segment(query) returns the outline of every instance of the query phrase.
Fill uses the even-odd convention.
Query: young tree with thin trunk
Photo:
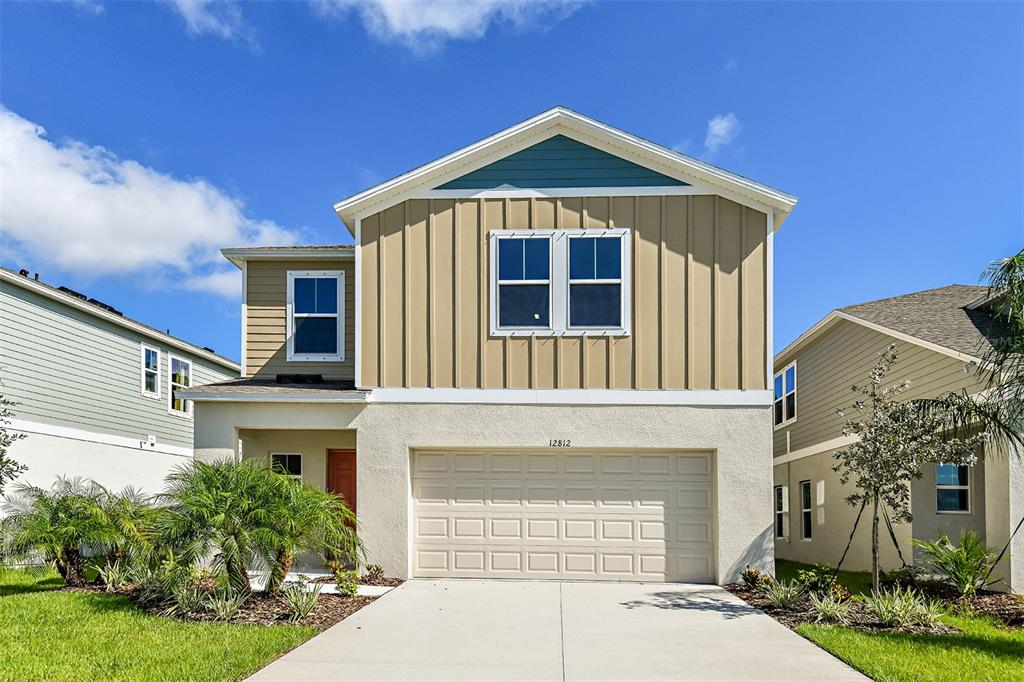
[[[16,403],[0,394],[0,495],[2,495],[6,483],[11,482],[28,468],[14,460],[8,454],[9,448],[18,440],[24,438],[25,434],[11,431],[10,426],[13,413],[11,409]]]
[[[898,399],[909,387],[909,380],[886,385],[886,378],[896,363],[898,352],[896,344],[890,344],[870,373],[867,384],[851,388],[859,396],[850,408],[838,411],[841,417],[849,414],[843,429],[843,435],[857,437],[855,442],[835,455],[834,470],[839,473],[842,486],[852,481],[856,491],[844,499],[853,506],[871,505],[872,584],[876,591],[879,587],[879,512],[883,505],[891,511],[892,520],[897,523],[911,521],[910,496],[911,481],[922,478],[924,464],[935,463],[969,465],[975,462],[977,448],[986,435],[981,431],[954,436],[943,435],[943,425],[948,423],[949,415],[938,409],[923,415],[912,405]]]

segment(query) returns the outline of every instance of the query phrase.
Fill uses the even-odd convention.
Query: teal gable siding
[[[194,385],[200,385],[236,377],[237,373],[209,361],[163,344],[138,333],[6,282],[0,282],[0,393],[18,403],[13,409],[15,419],[143,440],[151,434],[162,444],[191,448],[193,441],[193,419],[168,413],[168,365],[171,355],[192,361]],[[143,396],[141,382],[141,348],[143,344],[160,350],[160,398]]]
[[[435,189],[469,189],[593,187],[686,186],[686,183],[595,148],[562,135],[557,135],[439,186]]]

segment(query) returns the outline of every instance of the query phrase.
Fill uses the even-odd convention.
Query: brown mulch
[[[723,587],[742,599],[748,604],[762,611],[784,625],[794,630],[800,625],[814,622],[815,615],[807,598],[791,608],[778,608],[760,591],[743,584],[730,584]],[[919,634],[951,634],[959,632],[958,629],[942,624],[932,627],[914,625],[899,630],[883,625],[877,621],[870,607],[860,601],[850,601],[848,627],[865,631],[895,631]]]
[[[1021,596],[1007,593],[984,592],[978,595],[973,601],[970,606],[976,613],[997,618],[1009,627],[1016,628],[1024,627],[1024,600]]]
[[[373,580],[364,574],[360,579],[359,584],[370,586],[376,586],[397,587],[404,583],[402,579],[386,577],[378,580]],[[333,576],[319,576],[309,581],[312,583],[332,584],[336,581]]]

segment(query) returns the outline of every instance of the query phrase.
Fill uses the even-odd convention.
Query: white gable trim
[[[695,186],[704,186],[706,192],[718,194],[765,212],[772,210],[778,214],[774,225],[778,227],[796,204],[796,197],[771,188],[652,143],[562,107],[557,107],[441,158],[335,204],[334,209],[351,231],[356,219],[369,216],[397,203],[505,157],[557,134],[563,135]]]
[[[909,335],[838,310],[834,310],[792,342],[775,356],[773,365],[777,368],[792,355],[833,325],[842,320],[847,320],[899,340],[910,343],[967,363],[972,362],[980,365],[982,361],[979,357],[967,354]]]

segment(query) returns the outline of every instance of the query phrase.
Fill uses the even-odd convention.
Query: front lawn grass
[[[0,571],[0,680],[100,680],[107,682],[126,680],[241,680],[315,634],[314,628],[287,626],[262,626],[185,622],[145,614],[124,597],[105,593],[53,591],[63,583],[53,572],[10,570]]]
[[[889,632],[866,632],[840,626],[805,624],[796,628],[797,632],[868,676],[880,682],[937,682],[1024,680],[1024,630],[1007,628],[1001,623],[987,617],[974,615],[950,615],[943,618],[946,623],[960,629],[962,633],[942,635]],[[838,580],[854,594],[870,593],[870,573],[840,571]],[[810,567],[796,562],[776,560],[776,576],[791,580],[797,571]]]

